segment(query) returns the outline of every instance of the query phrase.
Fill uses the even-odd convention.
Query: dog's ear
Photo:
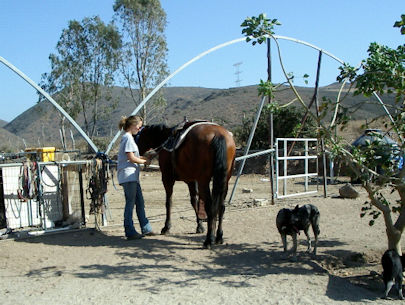
[[[298,210],[299,209],[299,205],[297,204],[294,209],[294,210]]]

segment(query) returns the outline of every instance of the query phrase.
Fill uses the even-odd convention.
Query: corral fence
[[[106,219],[108,204],[105,200],[106,185],[108,178],[109,166],[108,161],[98,158],[87,160],[71,160],[49,161],[43,158],[37,158],[35,154],[21,158],[21,162],[4,163],[0,165],[0,227],[2,235],[18,231],[31,234],[79,228],[86,226],[89,215],[94,215],[94,225],[106,224]]]
[[[230,198],[229,203],[231,202],[238,182],[238,178],[242,173],[242,169],[244,173],[270,174],[270,184],[274,179],[274,199],[280,199],[288,197],[313,194],[318,192],[319,184],[319,168],[318,163],[319,155],[318,140],[315,138],[276,138],[274,148],[260,151],[252,151],[236,158],[236,162],[249,160],[250,164],[239,170]],[[271,172],[272,165],[268,164],[272,161],[271,154],[274,159],[274,178]],[[330,176],[333,177],[333,167],[330,167]]]

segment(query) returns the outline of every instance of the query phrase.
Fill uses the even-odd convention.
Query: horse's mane
[[[162,141],[170,136],[173,129],[164,124],[153,124],[151,125],[145,125],[145,130],[148,130],[148,134],[156,138],[156,139],[160,139],[160,141]]]
[[[206,122],[203,120],[195,120],[193,121],[185,121],[170,127],[162,123],[159,124],[145,125],[146,128],[149,129],[150,134],[152,134],[156,136],[162,137],[162,136],[166,138],[170,136],[175,134],[178,131],[183,130],[192,125],[196,123],[202,122]]]
[[[166,125],[162,123],[163,124],[158,124],[146,125],[145,127],[149,128],[151,131],[156,132],[162,132],[167,130],[168,129],[172,129]]]

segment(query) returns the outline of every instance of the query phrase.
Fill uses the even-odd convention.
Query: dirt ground
[[[317,194],[276,200],[273,206],[270,200],[270,184],[266,176],[256,175],[245,175],[240,178],[232,203],[227,205],[224,221],[224,244],[215,246],[212,250],[201,249],[206,234],[194,234],[196,226],[185,183],[178,182],[175,186],[171,235],[166,236],[158,235],[134,241],[125,241],[122,227],[124,200],[122,189],[117,185],[117,191],[110,182],[108,194],[109,203],[108,226],[96,232],[90,216],[88,228],[27,238],[0,240],[1,253],[0,266],[0,304],[11,304],[230,304],[399,304],[395,293],[390,294],[393,300],[382,300],[383,285],[381,277],[380,258],[387,245],[383,219],[379,218],[373,228],[368,225],[369,218],[359,218],[360,210],[366,197],[360,186],[355,186],[361,195],[356,199],[341,199],[338,190],[344,182],[328,186],[326,199],[321,185]],[[311,202],[319,208],[321,215],[320,227],[321,231],[317,257],[313,258],[305,253],[306,247],[305,235],[299,235],[298,261],[294,262],[282,252],[281,240],[276,228],[275,219],[279,209]],[[164,194],[159,172],[142,172],[141,179],[146,205],[146,211],[155,232],[160,232],[165,219]],[[235,179],[233,176],[230,186],[230,193]],[[254,199],[267,199],[258,203]],[[289,248],[293,244],[289,238]]]

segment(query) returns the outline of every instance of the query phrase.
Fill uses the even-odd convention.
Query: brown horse
[[[211,248],[213,243],[223,243],[222,221],[225,208],[224,202],[228,188],[228,182],[231,176],[235,157],[235,144],[231,133],[221,126],[208,122],[198,122],[187,122],[182,129],[165,127],[165,125],[155,125],[145,126],[135,137],[141,156],[150,149],[154,149],[159,155],[159,163],[166,195],[166,221],[161,233],[165,234],[169,232],[171,225],[171,211],[173,187],[176,181],[183,181],[188,185],[191,203],[195,211],[197,220],[197,234],[204,231],[198,209],[199,203],[204,203],[208,226],[206,239],[204,243],[204,248]],[[182,134],[183,141],[174,149],[168,149],[178,138]],[[218,217],[218,226],[215,239],[214,233]],[[212,178],[212,197],[210,190],[210,182]],[[184,135],[185,130],[189,131]]]

